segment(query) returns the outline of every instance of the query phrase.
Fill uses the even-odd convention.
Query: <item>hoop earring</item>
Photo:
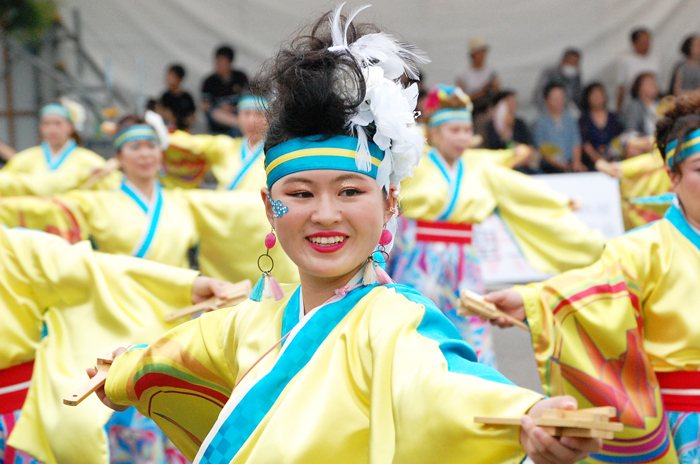
[[[390,231],[387,229],[385,224],[381,233],[377,249],[373,254],[368,257],[363,276],[363,285],[372,285],[378,283],[384,285],[395,283],[386,272],[379,264],[383,264],[387,263],[389,259],[389,255],[384,248],[392,241],[393,237]],[[376,253],[380,253],[382,257],[382,261],[378,261],[374,257]]]
[[[275,245],[277,240],[274,227],[271,232],[266,235],[264,243],[267,250],[265,253],[260,255],[257,262],[258,267],[262,274],[261,278],[257,282],[251,293],[250,299],[255,301],[260,302],[262,298],[273,298],[278,301],[285,297],[284,292],[277,280],[273,277],[271,273],[274,268],[274,261],[269,252]],[[263,267],[265,259],[269,260],[269,267]]]

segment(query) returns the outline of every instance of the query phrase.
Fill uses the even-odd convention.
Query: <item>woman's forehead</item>
[[[300,183],[313,185],[332,184],[342,183],[348,181],[367,182],[376,185],[376,181],[367,175],[347,171],[324,169],[311,170],[290,174],[282,178],[279,182],[282,186],[296,183]]]

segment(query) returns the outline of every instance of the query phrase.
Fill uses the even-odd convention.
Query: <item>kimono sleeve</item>
[[[495,370],[478,363],[473,349],[461,340],[455,328],[432,302],[413,290],[399,285],[393,294],[381,299],[381,305],[385,310],[372,323],[371,336],[372,365],[370,462],[389,462],[388,455],[392,455],[391,462],[412,463],[432,462],[451,463],[465,462],[476,463],[520,463],[526,455],[520,444],[519,427],[488,427],[474,422],[474,416],[520,417],[543,397],[534,392],[515,386]]]
[[[20,197],[0,198],[0,224],[10,227],[19,227],[47,232],[61,237],[73,243],[86,239],[89,235],[89,229],[87,219],[79,207],[74,203],[62,201],[56,198],[47,198],[24,196]]]
[[[233,309],[229,308],[209,313],[173,329],[148,347],[134,349],[118,357],[111,366],[105,388],[108,397],[115,403],[134,406],[143,414],[153,419],[188,459],[193,460],[201,444],[214,424],[221,410],[231,394],[237,373],[226,361],[228,357],[224,352],[222,328]]]
[[[605,252],[597,262],[586,268],[570,271],[544,282],[516,288],[523,298],[541,380],[546,394],[555,395],[568,394],[577,398],[579,407],[615,406],[619,419],[625,426],[624,432],[617,433],[615,440],[605,440],[602,453],[591,456],[591,462],[640,462],[641,455],[658,458],[647,462],[675,462],[675,453],[669,451],[668,428],[653,367],[644,348],[642,308],[646,273],[644,265],[635,262],[635,257],[645,255],[634,243],[623,244],[617,241],[607,243]]]
[[[604,238],[600,232],[592,230],[574,216],[569,206],[569,200],[566,196],[552,190],[543,182],[532,178],[515,171],[494,166],[484,166],[483,173],[485,180],[496,200],[498,213],[505,222],[528,262],[539,271],[550,273],[555,273],[590,264],[600,257],[603,250]]]

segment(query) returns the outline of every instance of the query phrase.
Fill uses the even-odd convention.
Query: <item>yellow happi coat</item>
[[[433,160],[429,153],[422,157],[413,177],[403,182],[401,193],[401,209],[405,218],[428,221],[442,220],[453,223],[480,223],[497,211],[508,227],[528,262],[535,268],[543,272],[554,273],[589,264],[599,257],[603,249],[604,239],[599,232],[590,230],[572,214],[567,197],[552,190],[542,182],[490,161],[468,156],[469,149],[461,158],[461,174],[457,174],[458,180],[457,194],[453,194],[455,183],[449,183],[438,165],[445,160]]]
[[[624,224],[626,230],[631,230],[662,218],[665,212],[670,205],[672,201],[661,201],[635,202],[641,197],[658,197],[672,191],[672,183],[665,169],[665,163],[658,150],[651,153],[640,155],[620,162],[621,175],[620,184],[621,204]]]
[[[56,223],[66,223],[71,225],[70,238],[90,238],[98,250],[112,254],[131,255],[162,263],[180,267],[189,267],[188,250],[196,245],[198,239],[189,205],[181,191],[157,189],[151,202],[142,198],[138,202],[133,194],[134,189],[126,190],[118,190],[94,192],[88,191],[74,191],[45,200],[25,197],[5,198],[0,200],[0,223],[12,227],[17,226],[30,227],[51,232],[62,229]],[[162,200],[160,208],[157,208],[159,194]]]
[[[78,171],[59,172],[55,171],[51,172],[42,172],[33,174],[17,173],[7,173],[0,170],[0,197],[9,196],[38,196],[47,197],[60,192],[64,192],[75,188],[79,186],[89,178],[89,174]]]
[[[520,463],[524,456],[517,427],[490,428],[473,423],[474,415],[520,416],[542,397],[538,394],[512,385],[496,371],[477,363],[475,354],[433,303],[412,289],[398,285],[358,285],[302,317],[300,288],[284,285],[286,297],[280,301],[248,301],[235,307],[207,314],[172,331],[146,349],[132,350],[117,358],[108,375],[106,393],[113,402],[135,405],[139,411],[152,417],[188,458],[211,463],[377,463],[396,462],[407,463]],[[274,344],[290,333],[281,346]]]
[[[616,440],[605,442],[603,452],[589,462],[635,462],[678,463],[654,372],[700,371],[700,288],[697,277],[700,273],[700,234],[692,230],[676,206],[671,206],[665,218],[608,242],[600,260],[586,268],[570,271],[544,282],[516,288],[523,297],[540,374],[546,395],[570,394],[578,397],[579,407],[611,405],[616,407],[625,431],[616,435]]]
[[[258,188],[258,192],[246,191],[223,192],[202,190],[188,190],[186,195],[200,240],[198,247],[198,265],[204,275],[235,282],[248,279],[255,283],[262,273],[257,265],[258,257],[266,251],[264,244],[265,237],[271,230],[271,226],[266,216],[264,205]],[[274,261],[273,273],[277,280],[284,282],[299,282],[298,269],[279,245],[270,250],[270,255]]]
[[[178,130],[170,134],[169,147],[164,151],[163,171],[160,179],[165,187],[198,188],[210,170],[219,184],[219,190],[230,190],[230,185],[235,184],[233,190],[258,191],[265,185],[264,156],[260,153],[248,164],[244,159],[242,138],[233,138],[225,135],[191,134]]]
[[[77,188],[86,181],[94,170],[105,165],[105,159],[92,151],[76,145],[63,160],[55,160],[47,159],[44,146],[40,145],[23,150],[10,159],[0,172],[10,174],[33,174],[51,172],[64,174],[67,178],[62,182],[56,182],[53,190],[48,191],[47,184],[41,188],[40,194],[47,196],[68,191]],[[118,186],[120,174],[115,172],[101,180],[92,188],[96,190],[112,189]],[[68,179],[72,179],[73,183],[66,185]]]
[[[92,252],[88,242],[71,245],[59,237],[40,232],[0,227],[0,365],[2,369],[35,360],[31,386],[19,419],[9,438],[8,445],[26,452],[45,463],[64,463],[105,464],[110,460],[103,426],[112,414],[94,395],[75,408],[62,405],[62,399],[88,380],[84,369],[94,365],[96,356],[106,353],[125,342],[148,343],[183,320],[165,323],[164,315],[191,305],[192,283],[197,275],[195,271],[174,268],[147,261]],[[41,338],[44,325],[48,335]]]

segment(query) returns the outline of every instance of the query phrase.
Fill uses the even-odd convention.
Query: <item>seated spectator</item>
[[[475,129],[477,133],[483,134],[483,129],[486,123],[485,119],[481,116],[493,105],[493,99],[500,90],[500,81],[496,69],[491,65],[487,63],[487,57],[489,49],[488,43],[482,37],[473,37],[468,44],[468,50],[470,62],[468,66],[461,71],[456,77],[456,85],[462,89],[471,99],[473,104],[473,113]]]
[[[673,81],[673,93],[676,95],[694,91],[700,88],[700,35],[692,35],[685,39],[681,48],[681,51],[686,58],[684,62],[679,66],[675,73]]]
[[[581,138],[578,126],[573,116],[566,110],[567,100],[564,88],[560,84],[550,83],[545,88],[543,92],[545,103],[545,109],[540,115],[536,123],[534,134],[536,146],[542,155],[541,168],[545,173],[557,173],[575,171],[586,171],[585,167],[581,161]]]
[[[494,110],[491,118],[488,122],[486,128],[486,134],[483,147],[492,150],[509,149],[519,146],[530,147],[529,153],[532,154],[534,143],[530,132],[524,121],[516,116],[518,106],[517,97],[514,91],[504,90],[496,96]],[[531,156],[518,160],[516,170],[526,173],[534,173],[526,164]]]
[[[560,62],[556,65],[545,69],[542,73],[539,78],[533,94],[533,101],[540,111],[543,111],[545,106],[543,95],[544,88],[551,83],[556,83],[560,85],[564,88],[568,100],[580,108],[582,100],[582,90],[580,66],[580,53],[577,49],[569,48],[564,53]]]
[[[216,134],[228,134],[232,136],[241,135],[237,128],[237,122],[235,112],[236,103],[242,92],[248,88],[249,84],[248,78],[244,72],[233,69],[233,65],[235,57],[235,51],[232,47],[224,45],[218,48],[215,53],[215,72],[204,80],[202,87],[202,109],[207,118],[210,132]]]
[[[579,127],[581,135],[583,153],[582,158],[583,163],[589,171],[595,171],[595,162],[601,159],[608,161],[619,159],[620,150],[613,147],[613,143],[623,130],[615,114],[609,111],[607,106],[608,101],[604,86],[599,82],[595,82],[588,85],[583,92],[582,113],[579,119]]]
[[[189,130],[194,122],[196,107],[192,95],[181,88],[186,72],[183,66],[179,64],[174,64],[169,67],[166,75],[166,83],[168,90],[161,95],[159,102],[165,122],[181,130]]]
[[[659,90],[656,77],[653,73],[641,73],[635,80],[630,91],[631,100],[625,107],[622,116],[622,121],[626,135],[633,134],[637,136],[653,136],[655,131],[657,117],[656,111],[659,95]]]
[[[637,28],[631,33],[630,37],[632,44],[633,50],[623,55],[618,64],[618,86],[617,105],[616,109],[618,113],[621,111],[626,95],[637,77],[643,73],[652,73],[659,76],[660,68],[658,57],[651,53],[652,37],[650,31],[644,28]]]

